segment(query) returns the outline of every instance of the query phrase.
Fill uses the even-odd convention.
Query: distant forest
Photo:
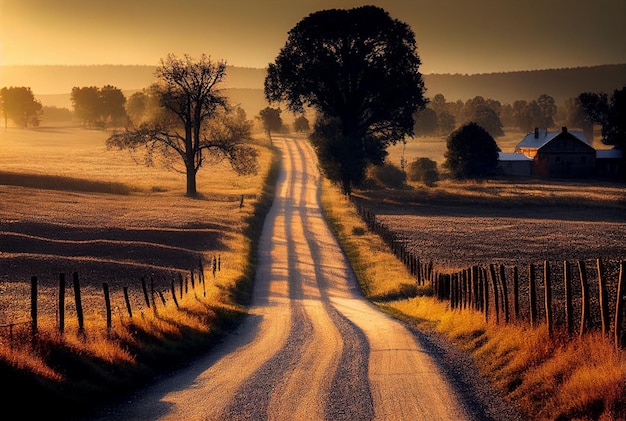
[[[427,91],[426,96],[430,98],[442,93],[447,101],[466,100],[479,96],[496,100],[502,103],[512,103],[516,100],[533,100],[544,94],[553,97],[557,105],[584,92],[602,92],[610,94],[616,89],[626,86],[626,64],[586,67],[467,75],[455,74],[423,74]],[[19,86],[28,86],[44,105],[70,107],[69,95],[73,87],[112,85],[127,92],[140,90],[150,85],[154,78],[155,66],[95,65],[93,66],[0,66],[0,87]],[[247,112],[255,114],[265,106],[262,90],[266,69],[228,67],[225,87],[231,90],[234,102],[240,103]]]

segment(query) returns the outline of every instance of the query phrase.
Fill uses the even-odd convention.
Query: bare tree
[[[226,159],[238,174],[251,174],[257,171],[257,151],[245,142],[250,139],[251,122],[246,119],[243,110],[230,108],[225,97],[217,87],[225,75],[226,64],[222,62],[213,62],[204,54],[197,61],[186,55],[181,59],[170,53],[156,70],[157,81],[149,91],[157,98],[162,110],[140,126],[113,133],[107,141],[107,146],[135,150],[141,146],[145,152],[146,164],[151,165],[156,154],[165,157],[175,170],[175,163],[182,160],[186,177],[186,195],[197,196],[196,175],[203,163],[211,164]]]

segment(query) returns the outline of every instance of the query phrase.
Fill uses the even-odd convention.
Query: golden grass
[[[323,186],[322,205],[326,212],[326,217],[333,229],[348,256],[365,295],[374,300],[381,300],[401,296],[403,289],[403,285],[413,285],[409,272],[389,251],[387,246],[382,242],[378,236],[368,231],[364,222],[355,214],[347,197],[336,190],[327,179],[323,179]]]
[[[391,301],[387,300],[399,296],[405,285],[414,283],[402,264],[386,248],[378,237],[368,232],[361,235],[353,235],[355,228],[359,234],[363,225],[351,203],[326,181],[323,185],[322,202],[334,230],[368,296],[383,310],[425,331],[440,332],[456,345],[472,355],[482,373],[512,401],[518,404],[527,418],[535,420],[573,419],[580,420],[607,420],[626,419],[626,352],[615,350],[610,340],[596,333],[590,333],[579,339],[568,339],[550,336],[545,325],[534,328],[513,323],[505,326],[486,321],[481,313],[468,310],[450,310],[446,303],[424,295],[426,291],[414,290],[419,296]],[[481,194],[482,185],[456,187],[448,185],[459,196]],[[580,194],[594,195],[593,187]],[[563,191],[563,200],[573,200]],[[543,192],[541,185],[535,188]]]
[[[0,371],[15,387],[0,398],[0,403],[16,405],[19,394],[36,393],[41,404],[23,410],[33,415],[70,416],[72,408],[79,412],[131,391],[165,370],[177,367],[210,348],[224,330],[230,328],[244,314],[253,279],[256,234],[269,207],[278,163],[276,154],[263,139],[254,144],[259,152],[259,174],[240,178],[224,163],[202,168],[198,174],[198,187],[201,197],[196,199],[185,197],[185,175],[158,168],[149,168],[137,163],[127,152],[107,150],[104,143],[108,133],[68,127],[52,127],[33,130],[9,129],[0,133],[0,221],[15,222],[54,227],[43,235],[67,234],[70,229],[112,228],[121,232],[150,233],[149,246],[159,245],[158,232],[168,241],[173,234],[189,243],[175,249],[200,254],[206,263],[219,254],[222,266],[214,279],[211,266],[204,264],[204,286],[196,280],[195,289],[178,299],[178,307],[168,294],[165,306],[157,294],[154,308],[134,309],[131,320],[122,301],[115,302],[111,329],[107,329],[102,312],[86,305],[89,301],[102,302],[102,291],[84,284],[85,329],[79,330],[75,318],[67,317],[64,333],[59,334],[55,315],[42,315],[38,318],[39,332],[33,339],[29,331],[29,324],[15,325],[11,342],[4,336],[0,344]],[[40,237],[51,245],[44,259],[62,262],[68,259],[54,255],[55,237]],[[22,279],[30,279],[32,266],[16,268]],[[89,263],[92,257],[72,257],[73,264]],[[142,240],[131,236],[120,244]],[[162,242],[164,250],[176,243]],[[112,300],[121,298],[119,292],[113,292]],[[50,288],[42,285],[40,292],[45,294]],[[1,274],[1,282],[11,282]],[[241,194],[246,198],[240,207]],[[111,261],[115,265],[128,263]],[[110,185],[120,189],[109,190]]]

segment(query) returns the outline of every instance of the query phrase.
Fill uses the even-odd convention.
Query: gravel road
[[[287,137],[274,140],[283,153],[282,170],[278,181],[276,198],[265,223],[260,242],[259,264],[250,314],[236,331],[226,337],[209,355],[142,392],[121,406],[109,409],[102,414],[101,420],[383,420],[510,420],[519,418],[477,374],[469,359],[436,337],[414,332],[398,321],[382,313],[363,297],[347,261],[323,218],[319,200],[320,179],[314,153],[305,139]]]

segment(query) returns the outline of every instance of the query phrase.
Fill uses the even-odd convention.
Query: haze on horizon
[[[422,64],[421,73],[455,73],[470,74],[575,67],[626,63],[626,1],[622,0],[507,0],[442,0],[435,2],[428,0],[303,0],[296,2],[282,0],[234,0],[217,3],[198,0],[110,0],[106,2],[79,0],[0,0],[0,65],[77,65],[104,64],[155,65],[169,53],[198,55],[205,53],[215,59],[223,59],[233,66],[263,68],[272,62],[287,39],[287,32],[304,17],[318,10],[374,4],[387,10],[391,16],[409,24],[415,33]]]

